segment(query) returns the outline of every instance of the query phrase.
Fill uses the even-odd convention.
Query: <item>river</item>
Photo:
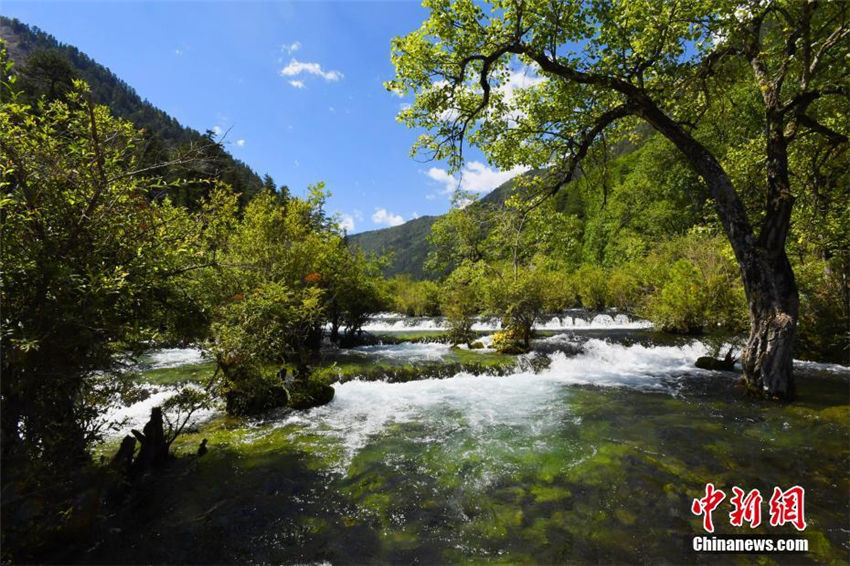
[[[546,334],[534,341],[534,352],[515,361],[516,368],[504,376],[466,374],[397,383],[352,379],[335,385],[336,395],[331,404],[301,413],[283,411],[257,419],[237,420],[212,411],[201,416],[194,431],[176,441],[183,458],[130,503],[130,511],[85,559],[96,562],[449,563],[461,562],[558,563],[730,562],[725,555],[696,555],[686,546],[690,536],[702,533],[702,519],[690,512],[692,500],[703,496],[708,481],[731,494],[731,486],[760,490],[766,502],[775,487],[804,486],[809,553],[780,556],[782,563],[844,563],[850,550],[848,517],[850,448],[850,367],[809,362],[795,363],[800,398],[790,406],[750,399],[735,387],[736,373],[696,370],[694,360],[715,350],[724,340],[680,338],[654,333],[645,322],[612,315],[590,316],[573,313],[539,324]],[[406,343],[360,347],[351,352],[368,363],[448,363],[457,353],[441,343]],[[409,319],[384,314],[368,323],[370,332],[441,331],[440,319]],[[771,527],[767,520],[756,530],[730,526],[728,498],[713,514],[718,534],[797,535],[792,525]],[[147,365],[185,363],[187,368],[203,362],[195,351],[157,352]],[[191,455],[201,438],[208,438],[209,453],[200,459]],[[476,324],[484,336],[496,328],[492,320]],[[758,555],[735,555],[735,561],[759,563]]]

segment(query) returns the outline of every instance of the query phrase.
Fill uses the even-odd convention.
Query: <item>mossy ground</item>
[[[401,382],[419,379],[449,377],[461,372],[476,374],[506,374],[516,365],[516,357],[492,352],[471,351],[459,348],[451,348],[440,360],[411,361],[402,359],[388,359],[356,353],[349,353],[343,350],[330,357],[325,358],[315,369],[314,377],[328,382],[358,379],[367,381],[382,380],[393,382]]]
[[[176,385],[191,382],[202,383],[209,379],[215,372],[215,362],[211,360],[202,363],[186,365],[172,368],[163,368],[151,369],[144,371],[139,374],[139,380],[145,383],[149,383],[159,385]]]

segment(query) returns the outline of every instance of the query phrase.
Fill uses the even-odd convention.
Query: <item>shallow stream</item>
[[[735,555],[736,563],[846,563],[850,549],[850,475],[850,367],[804,362],[796,364],[799,399],[790,406],[749,399],[735,387],[736,373],[700,371],[692,366],[697,357],[713,352],[723,340],[691,340],[654,334],[644,322],[612,317],[576,324],[572,316],[569,323],[542,323],[551,334],[535,341],[535,353],[515,360],[516,369],[503,376],[462,373],[443,379],[427,378],[403,383],[351,380],[338,384],[331,404],[302,413],[281,412],[250,420],[230,419],[215,411],[202,416],[196,431],[177,440],[177,453],[188,454],[131,503],[127,513],[85,559],[98,562],[212,562],[449,563],[474,561],[516,563],[635,563],[730,562],[729,555],[695,555],[686,545],[686,537],[702,533],[701,519],[690,513],[692,499],[702,496],[708,481],[730,493],[732,486],[758,490],[768,499],[774,487],[804,486],[809,554],[789,556]],[[350,353],[364,362],[449,363],[457,353],[444,344],[430,342],[361,347]],[[372,333],[442,329],[441,320],[406,320],[385,315],[371,322]],[[733,528],[728,521],[728,498],[714,514],[718,533],[797,534],[793,527]],[[192,455],[201,438],[208,438],[210,452],[200,459]],[[172,364],[181,354],[171,351],[147,362]],[[186,371],[209,362],[185,352]]]

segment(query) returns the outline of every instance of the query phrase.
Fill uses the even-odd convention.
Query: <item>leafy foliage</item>
[[[2,178],[2,240],[16,243],[2,248],[4,449],[25,451],[34,460],[41,453],[54,455],[56,465],[83,457],[87,436],[79,427],[75,403],[82,383],[92,371],[112,368],[120,351],[142,349],[145,341],[168,334],[197,312],[197,305],[185,298],[178,287],[181,275],[201,258],[195,245],[200,234],[189,214],[166,201],[152,202],[146,197],[159,180],[136,175],[138,133],[128,122],[113,118],[105,108],[92,104],[85,83],[77,82],[65,100],[39,101],[36,108],[13,101],[4,104],[0,113],[0,138]]]

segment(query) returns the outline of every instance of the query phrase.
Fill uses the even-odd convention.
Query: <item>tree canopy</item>
[[[428,129],[413,148],[459,168],[465,142],[481,147],[493,164],[506,169],[522,165],[544,173],[525,177],[528,210],[575,178],[583,159],[636,132],[642,121],[670,140],[704,182],[737,259],[748,300],[752,327],[744,358],[745,373],[752,387],[781,397],[792,394],[791,354],[799,308],[797,288],[785,248],[795,196],[811,188],[798,181],[814,175],[811,164],[797,158],[796,149],[811,142],[821,148],[818,169],[832,170],[846,152],[848,99],[846,58],[850,31],[847,4],[819,2],[585,1],[504,0],[485,4],[468,0],[426,0],[431,17],[417,30],[392,43],[396,77],[386,87],[402,95],[415,94],[415,103],[399,115],[403,123]],[[837,177],[820,176],[819,192],[835,192]],[[738,137],[711,127],[720,114]]]

